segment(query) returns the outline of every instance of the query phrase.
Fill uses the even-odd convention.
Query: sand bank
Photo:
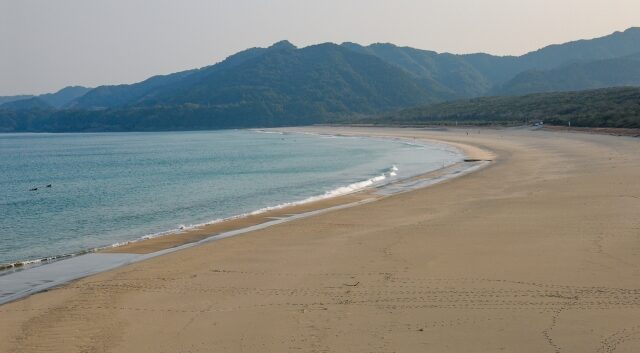
[[[306,131],[438,139],[494,152],[494,163],[483,170],[430,187],[386,197],[373,202],[297,220],[161,256],[87,278],[0,307],[0,352],[316,352],[499,352],[637,352],[640,348],[640,140],[634,138],[523,130],[475,130],[467,136],[465,130],[436,131],[405,129],[306,128]]]

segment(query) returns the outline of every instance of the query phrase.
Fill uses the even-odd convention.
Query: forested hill
[[[615,68],[616,58],[629,58],[634,55],[640,55],[640,28],[631,28],[623,32],[617,32],[604,37],[587,40],[580,40],[563,44],[549,46],[521,56],[495,56],[483,53],[462,55],[435,52],[407,47],[400,47],[387,43],[364,46],[353,43],[343,43],[344,46],[356,51],[376,56],[405,70],[416,77],[435,81],[441,88],[456,98],[467,98],[499,94],[513,95],[541,91],[590,89],[595,88],[620,86],[628,84],[629,80],[616,76],[608,81],[600,79],[597,83],[592,83],[588,72],[581,76],[569,74],[565,76],[569,82],[566,87],[559,85],[539,86],[539,74],[553,76],[557,73],[553,70],[581,63],[583,69],[593,63],[600,68],[600,73],[606,73],[608,68]],[[625,62],[627,68],[637,71],[640,67],[640,61]],[[517,77],[517,85],[509,81]],[[536,87],[528,90],[529,84]],[[637,84],[638,80],[632,80],[632,84]]]
[[[640,128],[640,88],[608,88],[603,89],[573,92],[543,93],[523,96],[487,97],[440,103],[383,114],[373,117],[334,120],[334,123],[370,124],[379,125],[437,125],[441,124],[452,125],[458,124],[485,125],[493,124],[510,125],[518,125],[542,122],[555,125],[569,125],[579,127],[603,127]]]
[[[40,108],[53,108],[58,109],[63,107],[78,98],[84,95],[91,90],[90,88],[78,86],[68,86],[54,93],[43,94],[38,96],[28,95],[6,96],[0,97],[0,109],[8,110]]]
[[[439,101],[445,98],[425,82],[412,78],[408,73],[374,56],[364,55],[333,44],[325,44],[298,49],[281,44],[257,55],[245,57],[237,62],[222,69],[213,67],[168,77],[159,77],[133,88],[129,86],[100,89],[101,100],[90,92],[69,109],[53,110],[40,106],[29,109],[8,110],[0,114],[0,127],[5,131],[88,131],[181,130],[312,124],[336,116],[359,114],[374,114],[389,110]],[[93,106],[86,101],[98,102],[107,106]]]
[[[633,55],[617,58],[587,62],[580,62],[568,64],[552,70],[532,70],[521,73],[498,89],[495,93],[506,95],[522,95],[531,93],[552,92],[571,91],[621,86],[640,86],[640,52]]]

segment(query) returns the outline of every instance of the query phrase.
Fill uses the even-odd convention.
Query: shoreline
[[[375,184],[344,194],[325,197],[321,195],[309,198],[318,200],[308,201],[304,200],[292,202],[283,206],[275,206],[191,227],[185,230],[163,232],[156,236],[147,236],[134,240],[71,254],[14,263],[0,268],[0,283],[11,290],[0,290],[0,306],[46,290],[66,284],[75,280],[183,249],[295,220],[379,200],[397,194],[429,186],[468,174],[488,166],[496,154],[473,146],[432,139],[424,139],[420,141],[433,145],[442,145],[448,148],[454,148],[463,156],[462,160],[428,172],[403,178],[380,184]],[[406,143],[416,143],[417,141],[393,136],[335,135],[298,131],[292,132],[327,136],[360,137],[375,139],[389,139]],[[137,255],[125,257],[116,256],[112,259],[92,257],[93,263],[82,262],[90,254]],[[83,263],[82,267],[65,266],[73,261]],[[34,270],[38,273],[35,278],[22,272]],[[60,272],[57,268],[65,268],[67,272]],[[283,129],[263,130],[281,132]],[[46,268],[57,264],[56,268]],[[61,281],[54,277],[62,277]]]
[[[640,159],[638,138],[514,129],[494,130],[450,130],[331,128],[308,127],[313,132],[384,135],[411,138],[435,138],[484,148],[496,154],[491,167],[429,187],[421,188],[357,205],[256,229],[247,235],[193,246],[88,277],[0,306],[0,352],[210,352],[212,347],[225,352],[446,352],[619,352],[637,352],[640,348],[639,226],[640,212]],[[93,254],[97,256],[146,256],[121,254]]]
[[[282,219],[288,216],[326,209],[332,207],[361,201],[368,198],[379,198],[381,195],[375,195],[376,191],[394,184],[401,184],[407,181],[419,179],[428,179],[438,175],[443,171],[465,162],[469,158],[474,158],[474,147],[434,140],[424,140],[424,142],[433,145],[442,145],[449,149],[454,148],[462,156],[462,160],[445,166],[416,175],[412,175],[389,181],[375,182],[375,177],[345,186],[350,187],[355,184],[368,183],[371,184],[343,194],[330,195],[332,191],[322,194],[315,195],[303,200],[292,201],[281,205],[270,206],[250,212],[191,226],[185,230],[163,232],[160,236],[145,237],[124,243],[118,246],[101,248],[98,252],[109,253],[147,253],[202,240],[210,237],[214,237],[223,232],[236,230],[264,223],[271,219]],[[298,131],[290,131],[286,129],[262,129],[257,131],[268,133],[299,133],[320,136],[355,137],[374,139],[388,139],[405,143],[415,142],[408,139],[404,139],[391,136],[381,136],[327,134]],[[488,160],[493,155],[489,153],[479,151],[480,155],[486,158],[480,161]]]
[[[134,248],[136,252],[145,247],[141,243],[153,240],[156,244],[144,252],[158,251],[170,247],[197,241],[220,232],[260,223],[257,219],[267,219],[293,213],[304,212],[308,209],[316,209],[323,208],[322,204],[326,202],[329,207],[335,204],[331,199],[338,199],[384,185],[426,175],[438,170],[434,169],[417,175],[409,175],[392,181],[376,180],[380,177],[387,179],[391,177],[390,173],[385,172],[379,176],[345,185],[321,194],[313,195],[305,199],[292,201],[265,207],[234,215],[178,228],[170,229],[143,235],[137,238],[80,250],[69,253],[55,254],[40,258],[18,260],[8,263],[0,263],[0,276],[19,271],[45,265],[75,257],[93,253],[111,253],[126,252],[130,248]],[[321,137],[348,137],[366,138],[372,140],[380,139],[412,144],[408,139],[402,139],[393,137],[353,136],[325,133],[316,133],[304,131],[290,131],[277,129],[246,129],[258,133],[294,134],[311,135]],[[440,141],[432,140],[425,142],[432,146],[442,145],[446,149],[455,149],[457,154],[464,155],[463,150],[453,144],[447,144]],[[341,189],[353,188],[357,188],[347,192],[337,192]],[[425,146],[417,143],[420,147]],[[358,184],[368,184],[363,186]]]

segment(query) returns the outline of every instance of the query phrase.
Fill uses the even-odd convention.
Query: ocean
[[[417,143],[401,140],[239,130],[195,132],[40,134],[0,134],[0,265],[76,253],[142,238],[158,236],[235,216],[300,202],[335,196],[421,174],[462,160],[459,152],[445,145]]]

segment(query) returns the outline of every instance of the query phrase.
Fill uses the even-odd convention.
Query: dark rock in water
[[[52,184],[50,184],[46,185],[47,188],[51,188],[52,186]]]

